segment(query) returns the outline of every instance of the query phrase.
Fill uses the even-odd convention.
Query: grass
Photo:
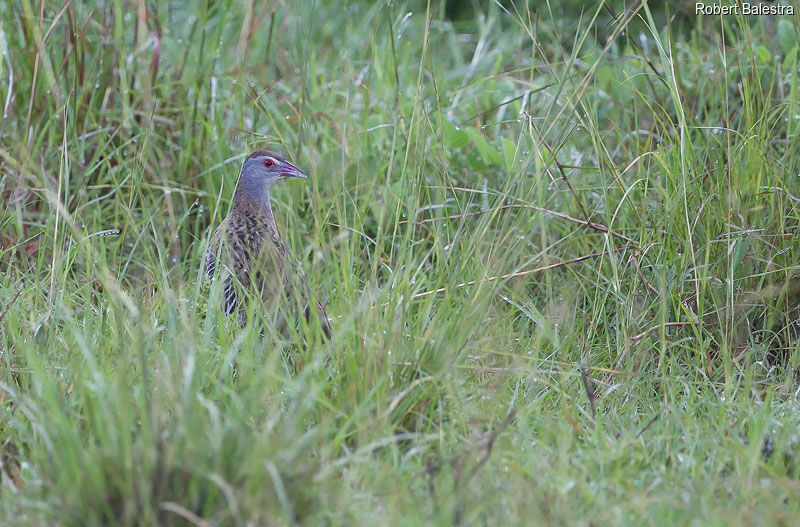
[[[0,268],[0,522],[10,525],[105,525],[460,524],[792,525],[800,512],[797,295],[800,153],[798,17],[697,16],[674,3],[506,2],[351,2],[75,2],[19,0],[0,6]],[[334,318],[335,342],[326,345],[302,327],[292,354],[280,352],[274,338],[222,316],[218,290],[203,280],[202,257],[213,228],[226,215],[242,156],[259,146],[282,150],[311,176],[306,184],[288,181],[272,195],[280,229]]]

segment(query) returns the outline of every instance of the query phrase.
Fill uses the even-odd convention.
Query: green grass
[[[0,103],[7,106],[0,130],[0,522],[10,525],[248,525],[318,524],[793,525],[800,514],[800,432],[797,271],[800,213],[799,17],[695,17],[690,5],[577,2],[473,2],[460,12],[449,2],[295,2],[112,1],[104,3],[18,0],[0,5]],[[204,281],[202,256],[214,226],[226,215],[242,156],[261,146],[281,150],[311,175],[307,183],[287,182],[272,194],[279,227],[334,319],[335,342],[324,345],[303,327],[285,353],[270,335],[222,316],[219,290]]]

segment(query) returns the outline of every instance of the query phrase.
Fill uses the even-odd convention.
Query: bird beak
[[[307,175],[301,170],[290,163],[285,162],[280,171],[280,175],[283,177],[291,177],[305,179],[307,178]]]

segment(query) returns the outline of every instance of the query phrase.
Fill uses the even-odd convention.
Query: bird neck
[[[261,182],[256,182],[249,178],[241,177],[234,194],[234,208],[243,213],[254,214],[262,217],[262,220],[266,223],[274,224],[274,217],[270,202],[269,185],[265,185]]]
[[[242,199],[249,199],[255,202],[270,208],[270,191],[271,182],[265,181],[263,177],[253,173],[245,167],[243,167],[238,179],[237,187],[235,197],[239,197]]]

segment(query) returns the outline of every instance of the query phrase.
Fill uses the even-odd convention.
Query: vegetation
[[[0,523],[21,525],[524,524],[794,524],[800,513],[800,435],[797,266],[800,247],[800,106],[798,16],[694,16],[691,3],[577,2],[365,2],[113,1],[17,0],[0,4],[0,387]],[[243,327],[220,312],[220,291],[203,280],[202,257],[214,225],[226,214],[242,157],[261,146],[281,150],[311,176],[306,184],[290,181],[272,193],[278,225],[334,320],[335,340],[326,345],[307,327],[288,343],[256,324]]]

